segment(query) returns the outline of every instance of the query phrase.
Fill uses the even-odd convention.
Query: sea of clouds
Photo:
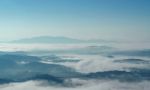
[[[39,90],[94,90],[92,89],[99,90],[149,90],[150,86],[150,44],[147,43],[143,45],[136,43],[119,45],[118,43],[116,44],[93,44],[85,45],[87,44],[77,45],[73,44],[69,45],[65,45],[59,44],[56,45],[52,44],[39,45],[33,44],[14,44],[10,45],[6,44],[1,44],[0,49],[0,73],[1,71],[0,78],[0,90],[34,90],[32,89]]]

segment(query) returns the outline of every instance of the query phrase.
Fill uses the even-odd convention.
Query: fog
[[[95,81],[91,82],[93,81],[87,83],[86,81],[86,85],[78,87],[57,87],[45,85],[42,84],[45,82],[39,81],[40,82],[34,81],[27,81],[29,82],[19,83],[15,83],[4,85],[2,85],[0,86],[1,90],[34,90],[32,89],[37,90],[149,90],[150,86],[150,82],[144,81],[145,82],[133,83],[122,83],[115,81]]]
[[[138,45],[137,47],[131,48],[131,46],[122,46],[122,44],[110,44],[104,45],[106,44],[80,44],[82,45],[76,44],[56,44],[58,45],[52,44],[38,44],[40,45],[32,44],[11,44],[13,45],[5,44],[1,44],[0,49],[1,50],[0,55],[0,90],[34,90],[32,89],[39,90],[94,90],[92,89],[99,90],[149,90],[150,86],[150,53],[149,48],[147,44],[143,47]]]

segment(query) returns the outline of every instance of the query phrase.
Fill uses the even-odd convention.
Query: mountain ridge
[[[72,38],[68,37],[58,36],[52,37],[54,36],[39,36],[37,37],[27,38],[15,40],[8,42],[11,43],[93,43],[106,42],[110,42],[108,41],[102,40],[100,39],[86,40]]]

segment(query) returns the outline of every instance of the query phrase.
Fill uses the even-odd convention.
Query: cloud
[[[75,56],[81,59],[79,62],[75,63],[63,63],[61,64],[75,69],[77,69],[75,70],[83,73],[97,72],[102,71],[108,71],[117,70],[121,70],[121,71],[125,70],[127,71],[131,69],[129,68],[149,68],[148,65],[150,65],[146,63],[145,65],[144,63],[138,64],[134,64],[122,63],[118,63],[114,61],[116,60],[120,60],[129,59],[127,58],[122,57],[108,58],[103,56],[97,55],[91,55],[93,56],[87,55],[77,55]]]
[[[110,80],[112,81],[89,81],[87,82],[83,81],[77,80],[73,82],[80,82],[85,84],[84,86],[74,87],[62,87],[48,86],[44,83],[46,82],[40,81],[30,81],[22,83],[14,83],[2,85],[0,85],[0,89],[3,90],[32,90],[30,89],[34,90],[32,89],[37,90],[149,90],[150,86],[149,87],[150,82],[145,81],[137,83],[119,83],[121,82]]]
[[[114,52],[111,54],[116,55],[128,56],[132,56],[145,57],[150,57],[150,49],[143,49],[141,50],[133,50],[119,51]]]
[[[119,56],[115,53],[112,58],[111,58],[104,56],[108,54],[108,55],[116,50],[116,49],[109,47],[93,46],[90,46],[86,47],[74,47],[71,49],[58,50],[58,53],[52,53],[48,51],[49,52],[46,51],[43,55],[43,52],[39,52],[42,54],[37,54],[37,52],[0,52],[0,82],[3,82],[0,86],[0,90],[31,90],[29,89],[43,90],[94,90],[92,89],[99,90],[99,89],[106,90],[139,90],[143,89],[148,90],[150,82],[149,64],[147,63],[142,63],[144,59],[141,57],[140,58],[133,55],[136,59],[137,60],[133,59],[132,55],[126,55],[126,57]],[[119,63],[115,62],[115,60],[121,60],[126,61],[121,63]],[[129,62],[137,62],[131,64],[125,62]],[[133,82],[129,84],[130,83],[132,79]],[[122,51],[125,52],[127,51]],[[136,82],[139,81],[141,82]]]

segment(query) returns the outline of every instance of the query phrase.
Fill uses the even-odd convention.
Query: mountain
[[[73,69],[72,68],[61,65],[55,64],[50,64],[42,63],[41,60],[42,60],[41,58],[37,56],[33,56],[18,54],[15,55],[15,53],[13,54],[6,54],[0,55],[0,84],[8,83],[13,82],[22,82],[30,80],[48,80],[50,82],[57,83],[61,83],[63,80],[59,78],[72,78],[77,77],[81,75],[79,72],[77,72]]]
[[[150,61],[141,59],[137,59],[132,58],[130,59],[117,60],[115,60],[113,61],[119,63],[123,63],[136,64],[150,64]]]
[[[12,43],[92,43],[105,42],[104,40],[83,40],[71,38],[65,37],[58,36],[60,37],[45,36],[42,36],[38,37],[27,38],[16,40],[10,42]]]
[[[109,79],[112,80],[117,80],[127,82],[134,82],[139,81],[137,82],[144,80],[150,80],[149,74],[150,76],[150,70],[144,69],[132,69],[129,71],[120,71],[116,70],[112,71],[106,71],[100,72],[90,73],[86,75],[85,76],[85,77],[90,78],[104,79],[109,80]]]
[[[144,49],[142,50],[133,50],[119,51],[114,52],[111,54],[115,55],[128,56],[136,56],[140,57],[138,56],[143,57],[150,57],[150,49]]]
[[[79,43],[84,42],[82,40],[74,39],[66,37],[57,37],[45,36],[42,36],[38,37],[28,38],[17,40],[12,41],[12,43]]]

